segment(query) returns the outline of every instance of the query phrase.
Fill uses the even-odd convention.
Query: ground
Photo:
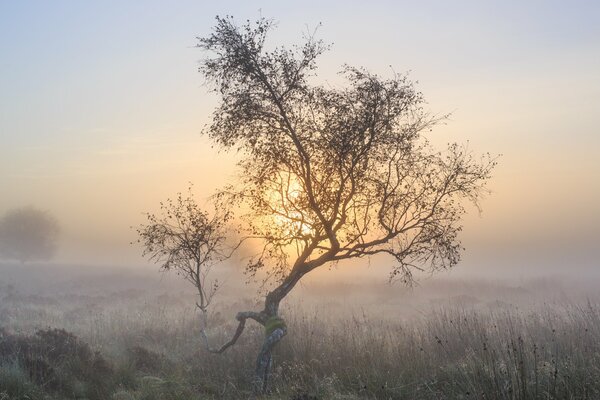
[[[438,279],[424,282],[422,286],[410,290],[376,281],[333,285],[312,283],[301,288],[282,309],[289,332],[275,353],[269,399],[600,399],[600,298],[583,286],[548,280],[523,281],[518,283]],[[209,354],[203,349],[192,291],[176,279],[145,269],[87,268],[71,266],[2,264],[0,280],[0,399],[252,399],[252,371],[264,329],[251,323],[238,345],[221,355]],[[237,287],[224,291],[211,315],[209,336],[218,345],[233,332],[236,311],[257,308],[259,297]]]

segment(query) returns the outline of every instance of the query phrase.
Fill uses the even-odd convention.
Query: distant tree
[[[245,226],[245,237],[259,244],[260,251],[247,263],[247,272],[271,283],[262,310],[237,313],[238,327],[232,339],[215,352],[221,352],[235,343],[243,332],[246,320],[251,319],[264,326],[266,333],[256,364],[257,381],[264,392],[271,364],[271,351],[289,331],[279,312],[280,304],[303,277],[316,269],[345,260],[382,255],[392,260],[390,279],[411,284],[414,270],[435,271],[452,267],[459,262],[461,247],[458,237],[461,217],[465,211],[463,199],[478,204],[495,163],[488,154],[477,158],[463,146],[452,144],[443,152],[434,151],[422,135],[446,118],[429,115],[423,108],[423,97],[406,77],[395,74],[388,80],[362,69],[346,66],[341,70],[348,84],[341,88],[313,85],[310,81],[316,70],[316,59],[329,47],[309,34],[303,45],[292,49],[280,47],[270,50],[265,49],[266,38],[275,23],[264,18],[238,27],[231,18],[218,18],[212,34],[199,40],[199,47],[212,54],[203,61],[200,69],[221,99],[206,133],[220,148],[237,150],[240,155],[238,182],[225,188],[215,196],[220,208],[238,212]]]
[[[48,213],[32,207],[25,207],[11,210],[9,210],[0,220],[0,256],[6,259],[15,259],[21,262],[52,259],[57,249],[57,241],[59,233],[59,226],[56,220]]]

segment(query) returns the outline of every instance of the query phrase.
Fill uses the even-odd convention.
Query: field
[[[412,290],[379,281],[330,285],[314,283],[305,285],[286,303],[283,313],[290,331],[276,351],[268,399],[600,399],[600,299],[593,291],[594,285],[556,280],[510,282],[440,278],[428,280]],[[4,264],[0,266],[0,400],[11,399],[253,399],[252,374],[263,331],[251,323],[238,344],[222,355],[209,354],[203,349],[192,291],[175,277],[161,275],[152,270]],[[259,297],[243,287],[225,287],[210,317],[209,338],[217,345],[233,334],[236,311],[258,308]]]

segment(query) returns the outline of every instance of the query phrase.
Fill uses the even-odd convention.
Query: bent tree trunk
[[[211,348],[208,343],[208,339],[204,329],[206,325],[206,317],[204,312],[203,322],[204,326],[201,331],[206,347],[210,352],[220,354],[235,344],[243,332],[245,327],[246,320],[251,319],[265,327],[265,337],[256,361],[255,380],[255,389],[259,392],[264,393],[267,389],[272,363],[272,351],[281,340],[287,334],[288,330],[284,320],[279,315],[279,306],[281,302],[305,274],[304,271],[291,274],[277,287],[266,296],[264,309],[259,312],[248,311],[246,312],[240,312],[235,316],[239,323],[232,339],[218,348]]]
[[[263,324],[265,328],[265,338],[261,349],[258,355],[256,363],[256,383],[257,389],[261,392],[266,392],[268,383],[269,376],[272,365],[272,351],[287,333],[287,327],[284,320],[279,315],[279,306],[281,302],[306,273],[295,268],[295,272],[291,274],[277,287],[266,295],[264,310],[260,313],[265,316]]]
[[[254,384],[255,390],[261,394],[267,391],[269,376],[272,365],[272,352],[275,347],[287,333],[287,327],[283,319],[275,315],[268,318],[264,312],[259,313],[253,312],[241,312],[237,314],[236,318],[239,322],[238,326],[234,335],[231,340],[224,344],[219,348],[211,348],[205,331],[206,323],[206,314],[203,315],[203,325],[201,332],[206,347],[210,352],[218,354],[222,353],[235,344],[243,332],[245,325],[247,319],[252,319],[265,327],[265,337],[261,348],[257,357],[256,364]]]
[[[202,310],[202,325],[201,333],[206,347],[210,352],[220,354],[235,344],[243,332],[245,327],[246,320],[251,319],[265,327],[265,337],[261,348],[257,356],[255,374],[255,389],[259,392],[266,393],[272,364],[272,351],[287,333],[287,327],[284,321],[278,314],[279,308],[279,304],[300,279],[302,275],[297,274],[293,278],[289,277],[280,285],[266,296],[264,309],[260,312],[246,311],[248,312],[240,312],[235,316],[238,321],[238,326],[233,336],[229,341],[218,348],[211,348],[205,331],[206,325],[206,310]]]
[[[282,339],[287,334],[288,330],[284,320],[279,315],[279,307],[281,302],[289,293],[306,273],[325,262],[324,258],[313,262],[314,265],[305,264],[298,262],[293,269],[292,273],[286,277],[280,285],[267,294],[263,311],[259,314],[264,318],[260,321],[256,320],[265,327],[265,338],[261,349],[258,355],[256,363],[256,388],[262,393],[266,392],[270,373],[272,365],[272,352],[275,347]]]
[[[287,327],[283,319],[276,315],[268,317],[264,310],[259,313],[250,311],[246,312],[239,312],[235,317],[239,321],[238,326],[233,336],[229,341],[218,348],[214,348],[210,347],[207,335],[205,329],[207,325],[206,311],[202,309],[202,324],[201,333],[205,346],[209,352],[220,354],[235,344],[244,331],[245,325],[247,319],[252,319],[265,327],[265,337],[261,348],[257,357],[256,364],[254,384],[255,390],[260,393],[266,392],[268,386],[269,376],[272,365],[272,352],[275,347],[287,333]]]
[[[264,393],[267,389],[270,371],[272,366],[272,351],[275,347],[287,333],[287,328],[283,320],[277,316],[274,316],[269,319],[265,325],[265,338],[261,349],[258,355],[256,363],[256,380],[255,384],[257,390]]]

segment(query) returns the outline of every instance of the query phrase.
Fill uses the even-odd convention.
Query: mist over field
[[[299,287],[282,307],[292,332],[275,354],[271,398],[400,398],[423,399],[446,398],[535,398],[539,396],[554,398],[593,398],[597,392],[600,304],[596,281],[574,277],[518,279],[457,278],[448,276],[426,279],[413,289],[369,279],[334,282],[312,280]],[[194,305],[197,296],[191,288],[175,276],[143,268],[2,263],[0,293],[1,354],[10,354],[10,346],[27,344],[63,373],[61,378],[45,376],[42,361],[30,361],[29,370],[47,380],[46,387],[58,384],[58,398],[77,398],[84,395],[93,398],[217,398],[239,399],[253,396],[250,388],[252,356],[262,332],[254,325],[227,355],[209,355],[203,346],[199,330],[200,316]],[[223,343],[233,331],[233,317],[239,309],[258,307],[261,299],[252,285],[225,284],[210,314],[210,340]],[[38,393],[5,357],[0,377],[7,393],[37,397]],[[61,342],[72,361],[53,363],[45,346],[59,346]],[[84,351],[87,346],[98,353],[90,361],[70,351]],[[235,270],[219,272],[234,282]],[[83,350],[67,350],[79,343]],[[72,370],[69,363],[77,364],[81,370]]]
[[[600,3],[584,0],[565,3],[542,1],[388,2],[305,1],[301,3],[179,0],[174,2],[0,2],[0,263],[0,400],[389,399],[474,399],[517,400],[600,399],[600,113]]]

